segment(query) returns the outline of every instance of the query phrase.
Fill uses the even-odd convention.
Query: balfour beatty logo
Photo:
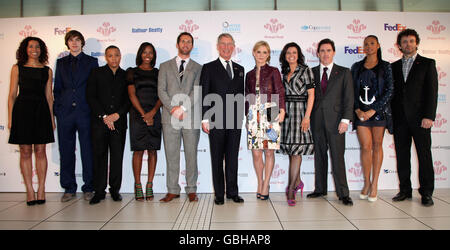
[[[393,31],[402,31],[406,29],[406,26],[404,25],[398,24],[392,25],[392,26],[387,23],[384,23],[384,30]]]
[[[364,54],[363,47],[357,46],[357,47],[353,49],[348,46],[345,46],[344,49],[344,53],[347,54]]]
[[[162,33],[163,31],[163,29],[161,28],[132,28],[132,33],[147,33],[145,32],[154,33]]]

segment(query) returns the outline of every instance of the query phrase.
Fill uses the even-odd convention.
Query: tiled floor
[[[397,190],[389,190],[379,191],[379,200],[374,203],[359,199],[359,191],[350,192],[355,206],[348,207],[339,202],[334,192],[329,192],[327,198],[309,199],[302,197],[297,197],[297,206],[289,207],[286,202],[284,193],[271,193],[269,201],[261,201],[256,199],[253,193],[241,194],[246,202],[242,204],[237,204],[228,199],[222,207],[214,204],[212,194],[199,194],[199,203],[190,203],[185,195],[166,204],[158,202],[164,194],[156,194],[154,201],[140,202],[134,200],[133,194],[123,194],[123,202],[114,202],[110,196],[99,204],[92,206],[82,199],[82,195],[78,194],[77,199],[67,203],[60,203],[61,193],[47,193],[47,204],[28,207],[24,201],[25,193],[0,193],[0,230],[20,229],[43,230],[47,229],[96,230],[134,229],[143,230],[151,229],[162,230],[296,230],[331,230],[402,229],[413,230],[450,229],[450,189],[439,189],[434,192],[434,207],[425,208],[420,203],[420,196],[416,190],[413,194],[413,199],[402,202],[392,202],[391,198],[396,194]]]

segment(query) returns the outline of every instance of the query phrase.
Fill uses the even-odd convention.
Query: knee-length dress
[[[257,77],[256,82],[256,100],[255,104],[250,105],[247,117],[248,124],[247,139],[248,149],[276,149],[274,150],[280,149],[280,125],[278,121],[273,121],[269,123],[267,115],[268,108],[275,107],[278,105],[276,103],[268,102],[262,103],[261,101],[260,88],[259,77]]]
[[[130,145],[132,151],[155,150],[160,150],[161,144],[161,133],[162,129],[161,120],[161,114],[159,109],[154,116],[154,121],[153,125],[149,126],[143,120],[140,113],[132,106],[129,113],[129,119],[130,127],[129,131],[130,135]],[[158,69],[154,68],[151,70],[143,70],[138,67],[136,68],[131,68],[127,70],[127,81],[129,85],[135,85],[135,94],[145,112],[148,112],[152,110],[158,100],[157,86],[158,78]]]
[[[313,154],[314,150],[312,133],[310,128],[305,132],[301,132],[301,123],[305,115],[308,96],[307,90],[315,87],[312,70],[308,66],[298,65],[288,83],[287,74],[283,76],[283,82],[286,92],[285,96],[286,104],[286,116],[281,128],[281,140],[279,152],[288,155],[309,155]]]
[[[54,142],[54,136],[50,110],[45,93],[49,74],[49,67],[37,68],[22,66],[18,65],[19,77],[18,81],[19,93],[12,108],[11,126],[10,135],[8,143],[21,145],[26,144],[45,144]]]

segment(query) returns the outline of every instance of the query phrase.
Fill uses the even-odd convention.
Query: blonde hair
[[[271,52],[269,44],[265,41],[258,41],[254,46],[253,48],[253,52],[256,52],[259,48],[263,46],[267,48],[269,56],[268,57],[266,62],[270,62],[271,56],[270,57],[271,53]]]

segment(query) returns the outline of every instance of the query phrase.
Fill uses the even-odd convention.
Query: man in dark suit
[[[245,202],[238,194],[238,158],[244,107],[244,68],[230,59],[235,48],[235,43],[233,37],[229,34],[225,33],[218,36],[217,48],[219,55],[218,59],[204,65],[202,69],[200,83],[202,87],[203,107],[202,111],[203,115],[202,130],[209,135],[212,166],[213,182],[215,193],[215,204],[220,205],[224,204],[224,200],[225,188],[227,198],[239,203]],[[223,162],[225,157],[225,172],[226,186],[224,180]]]
[[[54,112],[57,122],[58,143],[60,154],[60,182],[65,191],[61,201],[66,202],[74,198],[77,190],[77,186],[75,172],[75,159],[76,133],[78,132],[79,141],[81,149],[82,171],[84,184],[81,189],[84,193],[84,199],[89,201],[93,196],[92,171],[92,151],[91,138],[90,109],[86,100],[86,90],[87,80],[92,69],[98,68],[98,59],[87,55],[82,52],[85,42],[83,35],[79,32],[75,30],[70,30],[65,37],[65,43],[70,51],[69,55],[57,60],[53,93],[54,93]]]
[[[94,197],[91,199],[90,204],[96,204],[105,199],[106,189],[108,182],[108,171],[109,173],[109,179],[110,193],[114,201],[119,201],[123,200],[119,192],[122,180],[122,166],[126,135],[127,123],[127,114],[130,108],[130,103],[128,95],[125,71],[120,68],[121,54],[119,49],[115,46],[109,46],[105,51],[105,57],[107,65],[92,70],[87,85],[87,100],[91,109],[92,144],[93,150],[93,181],[95,193]],[[108,152],[109,150],[110,160],[108,165]]]
[[[434,171],[431,150],[431,128],[436,115],[438,88],[438,77],[435,64],[435,60],[423,57],[417,54],[417,51],[420,40],[419,36],[415,30],[407,29],[398,34],[397,41],[397,45],[403,54],[403,58],[393,63],[392,65],[394,84],[394,95],[391,102],[394,127],[394,140],[397,157],[397,166],[400,185],[400,192],[392,199],[395,201],[401,201],[412,198],[412,190],[410,178],[411,172],[411,143],[413,137],[416,148],[419,162],[419,181],[420,185],[419,192],[422,197],[422,204],[425,206],[433,206],[432,196],[434,189]]]
[[[353,205],[349,192],[346,176],[346,172],[344,156],[345,148],[345,133],[348,129],[348,125],[353,116],[353,112],[354,94],[352,76],[349,69],[333,63],[333,59],[335,54],[335,46],[333,41],[329,39],[323,39],[318,46],[318,56],[320,60],[320,65],[313,68],[314,79],[316,88],[314,104],[311,116],[311,127],[313,136],[315,152],[315,189],[313,193],[307,195],[308,198],[314,198],[323,196],[327,194],[328,158],[327,152],[329,147],[331,157],[332,171],[337,195],[344,205]]]

